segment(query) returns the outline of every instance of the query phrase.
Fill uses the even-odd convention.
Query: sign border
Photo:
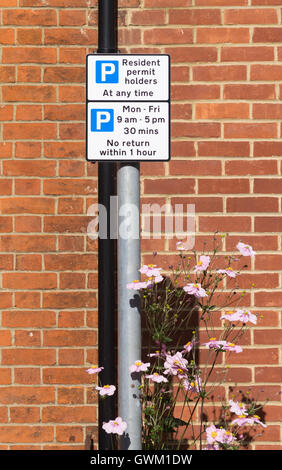
[[[86,109],[85,113],[86,115],[86,130],[85,128],[86,137],[85,141],[86,145],[86,161],[94,163],[104,162],[115,163],[115,162],[120,163],[130,162],[135,163],[142,162],[146,163],[157,162],[169,162],[171,159],[171,59],[169,54],[135,54],[103,53],[99,54],[95,53],[93,54],[87,54],[86,57]],[[89,126],[88,117],[88,103],[95,103],[101,103],[109,102],[124,103],[136,102],[145,103],[168,103],[168,136],[169,140],[168,149],[168,159],[155,159],[157,160],[149,159],[145,160],[141,159],[132,159],[128,160],[122,159],[90,159],[88,156],[88,124]],[[162,56],[160,57],[167,56],[168,58],[168,100],[125,100],[88,100],[88,56],[93,56],[97,57],[102,56],[122,57],[123,56],[130,57]]]

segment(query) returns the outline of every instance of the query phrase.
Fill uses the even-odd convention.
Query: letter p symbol
[[[103,61],[97,60],[96,63],[96,83],[101,83],[105,84],[112,83],[118,83],[119,81],[119,62],[117,61]]]
[[[112,109],[92,109],[91,112],[91,131],[94,132],[113,132],[114,130],[114,110]]]

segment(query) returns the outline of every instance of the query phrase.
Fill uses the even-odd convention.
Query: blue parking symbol
[[[111,83],[119,83],[119,62],[117,61],[107,61],[97,60],[96,63],[96,83],[102,83],[106,84]]]
[[[91,112],[91,132],[113,132],[114,130],[114,110],[112,109],[92,109]]]

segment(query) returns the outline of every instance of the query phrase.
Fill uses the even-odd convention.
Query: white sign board
[[[152,55],[92,54],[87,56],[87,139],[87,160],[92,161],[168,161],[170,157],[170,61],[168,55]]]

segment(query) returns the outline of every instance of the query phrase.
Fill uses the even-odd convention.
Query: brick
[[[274,85],[266,85],[262,84],[256,85],[242,84],[238,85],[238,84],[230,85],[225,85],[223,95],[224,99],[236,99],[259,100],[270,100],[275,99],[275,89]]]
[[[42,110],[41,105],[18,105],[16,109],[16,120],[19,121],[29,121],[42,120]]]
[[[222,216],[218,216],[208,217],[200,216],[199,219],[199,230],[202,232],[213,232],[217,230],[225,232],[234,232],[238,231],[238,226],[241,227],[241,231],[251,231],[251,217]]]
[[[51,235],[3,235],[0,239],[0,251],[15,252],[35,252],[56,251],[56,237]]]
[[[0,254],[0,269],[3,270],[12,270],[13,268],[13,255],[2,254],[1,256]]]
[[[3,385],[7,385],[11,384],[11,369],[7,368],[5,368],[1,367],[0,372],[0,384]]]
[[[179,193],[184,194],[194,193],[194,187],[195,183],[193,179],[168,179],[154,180],[146,179],[144,183],[144,194],[175,194]]]
[[[70,157],[81,158],[85,156],[85,142],[62,142],[44,142],[44,156],[48,158],[68,158]]]
[[[262,382],[263,384],[268,383],[276,383],[276,382],[280,383],[281,381],[282,367],[277,366],[273,367],[256,367],[255,370],[255,381],[258,382]]]
[[[251,80],[266,81],[281,81],[282,79],[282,65],[277,65],[279,64],[271,65],[265,64],[263,65],[252,65],[251,68]]]
[[[248,5],[248,0],[196,0],[195,4],[201,6],[207,5],[214,6],[243,6]]]
[[[69,443],[83,442],[83,431],[80,426],[57,426],[56,429],[56,438],[57,442],[71,442]]]
[[[265,9],[258,9],[252,8],[250,9],[236,9],[238,10],[229,9],[224,12],[224,24],[233,24],[235,25],[240,24],[278,24],[277,10],[271,8]]]
[[[84,347],[85,346],[93,346],[97,345],[97,332],[89,330],[83,331],[59,330],[55,331],[49,330],[51,331],[45,331],[43,337],[43,346],[54,346],[58,347],[73,346],[73,347],[78,346]]]
[[[196,81],[237,81],[246,80],[246,67],[243,65],[229,66],[219,65],[214,66],[195,66],[193,69],[193,79]]]
[[[181,175],[188,174],[192,176],[215,175],[221,175],[221,162],[213,160],[212,161],[178,160],[173,160],[170,164],[170,174],[178,176]]]
[[[80,180],[76,179],[63,179],[58,181],[50,179],[44,181],[44,193],[51,195],[67,195],[71,194],[73,195],[77,194],[79,195],[88,194],[86,195],[92,194],[96,192],[96,182],[92,180],[84,179]]]
[[[252,288],[251,287],[253,283],[254,284],[256,289],[261,288],[271,288],[278,287],[279,285],[279,278],[277,273],[271,274],[273,273],[255,274],[251,273],[253,274],[241,274],[240,277],[240,287],[246,289]],[[261,319],[259,319],[258,326],[262,326]],[[267,312],[267,317],[269,313],[270,312]],[[269,319],[270,321],[271,323],[271,319]]]
[[[40,409],[37,407],[10,407],[10,421],[13,423],[33,423],[40,422]]]
[[[209,9],[179,10],[175,9],[173,10],[169,10],[169,24],[184,25],[184,24],[195,25],[221,25],[220,9]]]
[[[17,346],[41,346],[41,343],[40,332],[35,330],[34,331],[18,330],[16,331],[15,332],[14,341],[14,345]]]
[[[179,100],[183,101],[184,100],[213,99],[217,99],[220,95],[220,89],[218,85],[172,85],[172,99],[176,101]]]
[[[250,234],[247,236],[230,236],[226,238],[226,247],[228,251],[234,251],[235,248],[238,242],[241,241],[254,247],[255,250],[261,250],[265,251],[270,250],[277,250],[277,237],[268,235],[258,236],[259,235],[254,236]]]
[[[43,384],[60,384],[65,385],[70,384],[82,384],[85,388],[85,384],[91,383],[92,379],[85,372],[85,368],[73,367],[66,368],[66,367],[55,367],[51,368],[43,368]]]
[[[84,236],[78,236],[73,235],[69,236],[59,236],[58,238],[59,246],[59,250],[62,251],[68,251],[72,252],[83,251],[84,249]]]
[[[19,65],[17,74],[18,82],[28,82],[32,83],[32,82],[36,83],[41,81],[41,70],[39,66],[28,65],[28,66],[23,65]]]
[[[23,271],[40,271],[42,267],[42,256],[39,254],[25,254],[21,255],[16,255],[16,270]]]
[[[9,140],[22,139],[26,140],[34,138],[36,135],[37,140],[44,139],[51,139],[56,137],[56,124],[50,124],[32,123],[34,124],[26,123],[11,123],[4,125],[4,138]]]
[[[172,156],[177,157],[186,156],[190,157],[194,157],[195,155],[195,150],[194,143],[189,141],[180,141],[176,142],[171,142],[171,150]]]
[[[191,28],[182,28],[172,29],[164,28],[166,29],[157,28],[155,29],[149,29],[144,32],[144,43],[147,44],[185,44],[193,42],[193,36]]]
[[[198,123],[192,122],[194,123],[177,122],[179,123],[172,123],[171,129],[171,133],[172,137],[212,137],[220,137],[220,123]]]
[[[41,216],[17,216],[15,220],[15,232],[29,233],[34,232],[41,232],[42,230]]]
[[[277,216],[275,217],[256,217],[255,222],[255,229],[259,232],[266,231],[267,227],[267,231],[276,232],[280,232],[282,229],[282,221],[281,217]]]
[[[267,46],[253,46],[243,47],[228,46],[222,47],[221,54],[221,62],[245,62],[256,61],[254,62],[263,61],[274,61],[274,48]]]
[[[4,199],[4,198],[0,200],[0,209],[3,214],[33,213],[40,214],[49,214],[54,212],[54,202],[51,198],[27,197],[15,197],[12,199]]]
[[[12,144],[7,142],[1,142],[0,145],[0,158],[11,158],[12,154]]]
[[[277,137],[277,127],[276,123],[239,123],[241,124],[233,123],[226,123],[224,126],[224,137],[227,138],[273,138]]]
[[[21,364],[28,365],[32,364],[41,365],[54,365],[56,362],[56,351],[49,349],[24,349],[19,348],[15,349],[2,349],[2,364],[7,365],[17,365]]]
[[[85,24],[86,24],[86,11],[84,10],[76,10],[74,14],[73,10],[63,10],[59,11],[59,25],[64,26],[81,26]]]
[[[18,442],[52,442],[54,433],[53,427],[49,426],[32,426],[1,426],[0,432],[0,436],[1,442],[13,443]]]
[[[66,176],[73,177],[77,176],[80,177],[84,176],[85,170],[85,162],[74,160],[67,160],[69,161],[64,161],[60,162],[59,167],[59,176],[63,177]]]
[[[58,327],[61,328],[72,327],[79,328],[84,326],[84,312],[82,311],[61,311],[60,313],[59,311],[58,322]],[[66,274],[61,275],[65,277]],[[74,276],[76,276],[76,273],[74,273]]]
[[[171,79],[172,83],[175,82],[188,82],[189,80],[189,68],[186,66],[178,66],[176,67],[171,67]]]
[[[282,292],[280,291],[275,290],[271,292],[257,292],[255,295],[255,301],[258,308],[261,307],[270,307],[274,308],[278,305],[280,305],[282,297]]]
[[[237,198],[227,198],[227,211],[230,212],[277,212],[278,210],[278,199],[269,197],[268,198],[264,197],[249,197],[247,198],[243,197]],[[240,279],[241,281],[241,276]]]
[[[249,28],[229,28],[225,27],[217,28],[197,28],[197,38],[196,42],[199,43],[213,44],[228,43],[248,43],[250,38],[249,33]]]
[[[249,118],[249,104],[245,103],[196,103],[196,119],[224,119],[228,118],[233,119]]]
[[[56,163],[52,161],[48,161],[32,160],[30,161],[26,159],[21,161],[8,161],[4,162],[4,166],[3,171],[6,176],[55,176],[56,174],[55,170],[56,166]],[[34,132],[39,131],[44,131],[44,127],[38,127],[35,124]],[[28,126],[28,130],[33,128],[31,124],[29,128]],[[50,204],[51,202],[50,198],[49,200]],[[40,200],[43,201],[43,199]]]
[[[75,218],[71,216],[51,216],[49,217],[45,217],[44,222],[44,232],[48,232],[50,233],[54,232],[61,233],[87,233],[87,228],[91,220],[90,216],[76,216]]]
[[[85,135],[85,124],[83,123],[70,123],[68,124],[60,124],[59,127],[59,135],[60,139],[73,140],[80,140],[84,139]]]
[[[253,38],[253,42],[273,43],[282,41],[282,27],[264,28],[256,27],[258,28],[254,28]]]
[[[80,86],[76,85],[76,86],[65,85],[60,87],[59,88],[59,100],[62,102],[80,102],[80,103],[85,101],[85,87]]]
[[[13,25],[18,26],[19,24],[22,26],[41,26],[45,25],[47,26],[56,25],[57,22],[56,17],[56,11],[49,9],[42,9],[38,10],[24,9],[19,9],[3,10],[3,25]]]
[[[171,111],[171,118],[172,120],[179,119],[185,120],[193,118],[192,117],[192,108],[191,104],[172,104]]]
[[[7,102],[15,102],[19,101],[26,102],[56,102],[56,94],[54,86],[42,85],[17,85],[15,86],[3,86],[2,90],[3,94],[3,100]]]
[[[171,1],[169,0],[145,0],[144,6],[147,7],[155,7],[153,8],[160,7],[171,7]],[[175,6],[173,7],[182,7],[191,6],[192,2],[191,0],[175,0],[173,5]]]
[[[56,273],[35,273],[37,274],[29,273],[22,274],[20,273],[4,273],[3,276],[3,286],[4,288],[21,290],[26,289],[42,289],[40,290],[48,289],[52,289],[57,287],[57,278]]]
[[[47,45],[69,45],[88,45],[92,47],[95,44],[97,44],[97,31],[93,29],[84,27],[80,29],[72,28],[49,28],[44,30],[44,43]]]
[[[4,48],[3,47],[2,58],[3,63],[12,63],[10,64],[19,63],[44,63],[48,64],[52,63],[56,63],[57,59],[56,50],[55,48],[41,47],[17,47],[15,48],[8,47]]]
[[[77,273],[62,273],[60,276],[60,289],[81,289],[85,288],[85,274]]]
[[[11,344],[11,333],[12,332],[3,330],[1,331],[0,332],[0,346],[10,346]]]
[[[81,387],[58,387],[58,404],[84,404],[84,389]],[[57,427],[57,430],[61,428]],[[62,428],[64,428],[63,425]]]
[[[47,270],[58,271],[75,271],[92,270],[97,268],[97,259],[96,255],[87,253],[89,254],[79,254],[75,255],[71,254],[54,254],[45,255],[45,267]]]
[[[91,308],[96,307],[97,303],[96,298],[96,294],[91,292],[76,291],[78,292],[47,293],[43,293],[43,308],[86,308],[90,307]]]
[[[28,28],[18,28],[17,31],[17,43],[19,44],[34,45],[41,45],[42,43],[42,32],[40,29]]]
[[[217,62],[217,51],[216,47],[207,46],[207,47],[195,45],[196,46],[184,47],[179,47],[175,48],[173,47],[165,48],[165,52],[171,55],[172,63],[183,62],[187,62],[188,59],[190,63],[195,62]]]
[[[65,67],[61,66],[59,67],[46,67],[44,72],[43,82],[60,83],[70,82],[75,83],[83,83],[85,80],[85,67],[70,67],[72,66]]]
[[[282,265],[282,256],[278,254],[276,255],[270,254],[266,254],[268,255],[260,255],[256,257],[255,264],[257,270],[271,271],[272,270],[277,271],[275,270],[280,270]]]
[[[0,108],[0,121],[11,121],[13,118],[13,107],[11,106],[4,106]]]
[[[62,347],[59,351],[59,355],[58,364],[61,365],[73,365],[71,366],[78,365],[83,365],[84,363],[84,350],[82,349],[73,349],[72,347],[68,349],[62,349]]]
[[[282,154],[282,142],[276,141],[278,142],[272,141],[268,142],[255,142],[254,145],[254,156],[257,157],[264,157],[281,156]]]
[[[15,157],[18,158],[37,158],[41,156],[41,143],[37,142],[16,142],[15,149]]]
[[[95,406],[78,406],[74,407],[68,406],[48,406],[43,408],[42,413],[42,422],[45,423],[51,422],[66,423],[71,423],[75,422],[80,423],[90,423],[95,422],[97,409]]]
[[[254,193],[271,194],[281,194],[281,190],[282,180],[277,178],[267,179],[262,178],[260,179],[255,179],[254,182]]]
[[[58,213],[61,214],[81,214],[83,211],[83,199],[81,198],[59,198],[58,203]]]
[[[277,103],[275,104],[270,103],[266,104],[257,104],[259,103],[253,105],[253,117],[256,119],[281,119],[282,117],[282,105]]]
[[[278,352],[277,348],[273,348],[253,349],[244,348],[242,353],[238,354],[232,354],[228,357],[228,361],[232,364],[240,363],[243,364],[258,364],[256,363],[265,364],[273,364],[278,363]]]
[[[247,161],[237,160],[226,162],[225,169],[226,175],[264,175],[277,174],[277,162],[275,161],[262,160],[255,160]]]
[[[85,116],[85,105],[77,105],[73,104],[71,105],[46,105],[44,108],[44,119],[54,121],[65,121],[69,120],[74,121],[80,121],[84,120]]]
[[[217,180],[215,179],[199,179],[198,184],[199,185],[198,190],[198,194],[232,194],[249,193],[249,183],[248,179],[230,179],[222,178]]]
[[[130,18],[129,23],[131,25],[154,25],[152,26],[162,25],[166,23],[166,20],[165,11],[161,10],[142,10],[138,11],[133,11]]]
[[[282,334],[281,330],[273,329],[269,330],[257,331],[254,331],[254,343],[258,345],[259,344],[268,345],[281,344],[282,338]]]
[[[85,64],[86,49],[84,48],[61,47],[59,51],[59,55],[60,61],[61,63],[72,64]]]
[[[10,28],[3,28],[3,26],[0,32],[0,41],[2,45],[6,45],[14,44],[15,40],[15,33],[14,29]]]
[[[41,183],[39,179],[32,179],[28,178],[30,179],[17,179],[15,182],[15,194],[20,195],[36,195],[40,194],[41,190]]]
[[[0,233],[6,233],[11,232],[13,231],[12,226],[12,218],[10,217],[1,216],[1,222],[0,229]]]
[[[205,142],[198,142],[198,152],[199,156],[234,157],[248,157],[250,153],[249,144],[248,142],[239,142],[235,141],[230,142],[224,141],[209,141]]]
[[[51,311],[46,311],[42,310],[38,311],[20,311],[15,310],[11,311],[4,311],[2,314],[2,322],[3,326],[14,328],[48,328],[56,326],[56,316],[55,312]]]
[[[29,308],[27,309],[36,308],[40,308],[40,292],[16,292],[15,295],[15,305],[13,305],[17,308]]]

